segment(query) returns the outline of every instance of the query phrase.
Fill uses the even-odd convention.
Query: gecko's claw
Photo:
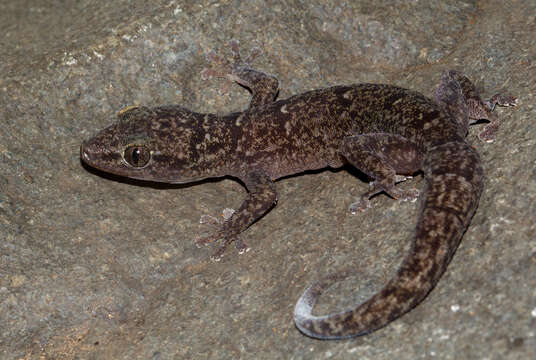
[[[205,224],[213,226],[217,225],[221,225],[221,221],[214,217],[210,215],[205,215],[202,215],[199,221],[200,224]]]
[[[234,242],[239,254],[243,254],[249,251],[250,249],[248,245],[237,236],[233,238],[225,238],[223,243],[210,257],[211,260],[216,262],[220,261],[227,249],[230,243]]]
[[[239,41],[236,39],[232,39],[229,41],[229,45],[231,49],[231,53],[232,53],[235,64],[240,63],[241,63],[241,58],[239,46]]]
[[[250,248],[238,235],[233,237],[227,238],[224,237],[223,242],[211,256],[211,260],[216,261],[220,261],[229,246],[233,241],[240,255],[250,251]]]
[[[396,200],[399,200],[411,202],[415,202],[419,195],[419,190],[415,189],[404,190],[394,186],[389,186],[377,181],[374,181],[370,183],[369,182],[370,190],[365,193],[361,195],[360,199],[349,206],[349,210],[352,214],[356,214],[358,212],[363,212],[371,207],[371,202],[369,198],[380,192],[384,192]],[[396,181],[399,182],[404,181],[412,177],[398,176],[397,174]]]
[[[361,199],[353,203],[349,206],[349,210],[352,214],[356,214],[358,212],[364,212],[371,207],[371,203],[369,199],[367,198],[361,198]]]
[[[415,202],[418,198],[420,194],[419,190],[414,188],[412,189],[406,190],[403,192],[403,196],[400,199],[403,201],[411,202]]]
[[[413,179],[413,176],[409,176],[401,175],[396,174],[395,177],[395,183],[398,183]]]
[[[250,52],[246,58],[243,63],[249,66],[250,65],[252,64],[255,59],[261,55],[262,55],[262,51],[259,47],[255,47],[251,49]]]
[[[255,59],[262,54],[262,50],[258,47],[253,47],[247,57],[243,61],[240,52],[239,45],[239,41],[235,39],[231,39],[229,43],[231,50],[233,56],[234,64],[233,63],[235,69],[238,67],[243,66],[247,67],[252,64]]]
[[[218,231],[218,233],[209,236],[201,237],[196,237],[194,241],[195,245],[199,248],[206,246],[221,238],[221,236]]]
[[[239,236],[237,236],[235,240],[235,246],[237,249],[239,254],[241,255],[245,253],[250,251],[250,248],[245,241],[241,240]]]
[[[220,261],[227,249],[230,243],[234,240],[233,238],[229,239],[230,238],[224,238],[223,244],[210,256],[210,259],[217,262]]]
[[[499,128],[500,123],[497,121],[493,122],[492,122],[484,127],[484,130],[480,132],[478,136],[480,140],[487,143],[491,143],[493,142],[497,132]]]

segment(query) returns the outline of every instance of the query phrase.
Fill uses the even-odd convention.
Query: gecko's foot
[[[412,202],[416,201],[419,195],[419,191],[415,188],[404,190],[394,186],[389,187],[378,185],[375,189],[380,189],[396,200],[400,200],[405,201]]]
[[[206,246],[219,240],[223,238],[223,242],[211,256],[211,260],[216,261],[220,261],[228,247],[230,243],[234,241],[239,252],[240,255],[250,250],[246,243],[242,241],[237,237],[225,237],[222,231],[218,231],[218,232],[212,235],[204,237],[199,237],[195,239],[195,243],[197,247]]]
[[[484,142],[491,143],[494,141],[496,134],[498,131],[500,123],[498,121],[494,121],[489,124],[485,126],[483,131],[480,132],[478,136],[480,140]]]
[[[222,257],[230,243],[234,242],[239,254],[243,254],[249,251],[250,249],[246,242],[240,239],[239,235],[228,237],[226,237],[224,230],[220,230],[211,235],[203,237],[198,237],[194,240],[197,247],[206,246],[217,241],[218,240],[223,238],[224,240],[223,244],[217,249],[211,257],[212,261],[219,261]],[[234,214],[235,210],[230,208],[224,208],[220,217],[215,217],[208,215],[201,216],[200,221],[201,224],[206,224],[212,227],[220,227]]]
[[[227,249],[228,246],[230,242],[231,241],[227,242],[227,239],[210,257],[211,260],[216,262],[220,261],[223,256],[223,255]]]
[[[245,82],[242,78],[237,75],[242,71],[249,68],[250,64],[263,52],[257,47],[252,49],[246,59],[242,59],[239,49],[239,44],[238,40],[233,39],[229,43],[233,57],[233,63],[212,51],[206,54],[206,59],[213,65],[209,68],[204,68],[201,72],[202,79],[206,80],[213,77],[226,78],[248,87],[251,87],[251,84]]]
[[[493,96],[487,101],[486,102],[487,106],[493,111],[496,105],[498,105],[504,107],[516,106],[519,100],[515,97],[510,95],[499,93]]]
[[[360,196],[359,200],[353,203],[349,206],[349,210],[352,214],[356,214],[358,212],[363,212],[371,207],[371,203],[369,199],[376,194],[383,191],[387,192],[386,190],[386,186],[377,181],[371,181],[369,185],[370,190],[366,192]],[[389,189],[394,189],[394,186],[389,186]]]
[[[221,225],[222,222],[217,218],[213,216],[204,214],[206,215],[202,215],[199,221],[200,224],[204,224],[213,226],[217,225]]]
[[[246,58],[242,60],[240,53],[238,40],[232,39],[229,43],[233,55],[234,63],[234,67],[247,66],[251,65],[256,58],[262,54],[262,50],[257,47],[253,47],[250,52]]]
[[[224,238],[223,242],[213,254],[210,258],[214,261],[220,261],[227,249],[229,245],[233,242],[234,242],[239,254],[244,254],[244,253],[249,251],[250,249],[248,245],[237,236],[233,237],[227,238]]]
[[[234,214],[235,210],[229,208],[225,208],[219,218],[209,215],[202,215],[200,219],[200,224],[208,225],[213,228],[218,228],[222,226],[224,222],[230,218]],[[211,235],[202,237],[202,236],[196,237],[195,241],[196,247],[206,246],[223,237],[224,237],[224,233],[221,231],[216,231]]]
[[[206,246],[210,244],[223,237],[223,235],[221,232],[217,232],[213,234],[208,236],[200,237],[201,236],[196,237],[194,241],[195,245],[199,248],[203,246]]]
[[[230,71],[229,69],[231,68],[229,61],[220,56],[213,51],[210,51],[206,56],[207,61],[212,64],[210,68],[204,68],[201,72],[201,77],[204,81],[210,79],[214,77],[221,78],[226,78]],[[221,94],[226,94],[229,92],[231,83],[225,82],[219,90],[218,92]]]
[[[352,214],[355,214],[359,212],[363,212],[370,208],[371,207],[371,203],[369,199],[367,198],[361,198],[361,199],[351,204],[348,209]]]
[[[230,62],[213,51],[209,51],[205,56],[207,61],[213,65],[209,68],[204,68],[201,72],[201,76],[203,80],[207,80],[216,77],[221,78],[225,78],[228,73],[232,70]]]
[[[419,195],[419,190],[415,189],[404,190],[396,187],[393,185],[387,185],[381,182],[374,181],[370,183],[369,182],[370,190],[361,195],[360,199],[350,205],[349,210],[352,214],[365,211],[371,207],[370,197],[381,192],[384,192],[396,200],[399,200],[412,202],[416,201]],[[396,175],[395,181],[398,182],[404,181],[411,178],[409,175],[408,177]]]
[[[413,179],[413,176],[408,176],[400,175],[396,174],[395,177],[395,183],[397,183],[404,182],[404,181]]]
[[[234,214],[235,210],[230,208],[224,208],[220,217],[222,218],[217,218],[210,215],[202,215],[200,219],[200,224],[206,224],[212,226],[220,226]]]
[[[398,199],[402,200],[403,201],[415,202],[419,196],[420,193],[418,189],[413,188],[408,190],[404,190],[398,189]],[[412,179],[413,179],[413,176],[409,176],[395,175],[395,183],[397,183]]]
[[[238,252],[240,255],[250,251],[250,248],[246,242],[239,238],[241,237],[237,236],[234,241],[236,249],[238,250]]]
[[[496,105],[504,107],[516,106],[519,100],[515,97],[510,95],[505,95],[498,93],[490,98],[489,100],[483,103],[489,108],[488,114],[489,112],[488,119],[490,121],[479,134],[478,136],[480,140],[489,143],[493,142],[497,132],[500,126],[500,121],[496,115],[491,113],[494,109]]]
[[[418,189],[413,188],[413,189],[406,190],[402,192],[402,196],[399,199],[403,201],[411,202],[415,202],[418,198],[420,193]]]
[[[196,238],[195,243],[197,247],[205,246],[210,244],[222,238],[223,236],[223,244],[220,245],[210,258],[214,261],[220,261],[227,249],[230,243],[234,242],[239,254],[243,254],[250,250],[249,246],[237,236],[228,238],[224,237],[221,232],[219,232],[210,236],[200,238]]]

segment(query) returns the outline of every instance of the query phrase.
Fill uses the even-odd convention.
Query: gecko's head
[[[192,138],[199,115],[179,107],[164,107],[151,109],[144,107],[130,107],[118,112],[118,122],[102,130],[95,136],[81,144],[80,155],[82,161],[90,166],[109,173],[127,177],[145,180],[176,183],[190,181],[202,178],[197,169],[196,155],[192,153]]]

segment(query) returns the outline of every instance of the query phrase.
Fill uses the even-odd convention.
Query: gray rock
[[[534,98],[536,91],[536,3],[532,1],[374,1],[286,1],[113,1],[39,2],[5,0],[1,10],[0,83],[0,358],[7,359],[57,358],[62,359],[226,359],[249,358],[418,359],[536,359],[536,254],[535,249],[536,139]],[[371,335],[345,341],[328,342],[309,339],[297,331],[292,320],[293,305],[309,283],[323,274],[354,266],[357,276],[333,287],[323,298],[317,312],[328,312],[367,298],[392,276],[408,248],[416,218],[416,205],[378,196],[368,213],[353,215],[346,212],[348,206],[368,185],[347,171],[323,171],[279,180],[279,204],[244,234],[253,250],[241,256],[230,250],[219,264],[209,260],[212,249],[196,249],[192,239],[207,228],[198,225],[199,216],[238,206],[245,190],[231,179],[188,185],[157,185],[107,176],[80,165],[79,143],[113,121],[116,112],[128,105],[178,103],[197,111],[226,112],[246,108],[249,96],[235,84],[229,94],[220,95],[224,80],[202,81],[198,73],[206,64],[203,54],[212,49],[225,49],[230,38],[240,39],[243,50],[259,45],[265,53],[255,66],[279,77],[282,98],[314,88],[354,82],[387,82],[432,94],[444,68],[463,70],[488,96],[502,89],[519,96],[518,108],[497,110],[505,121],[493,145],[477,142],[474,130],[470,137],[482,156],[487,178],[480,206],[446,274],[428,298],[412,312]]]

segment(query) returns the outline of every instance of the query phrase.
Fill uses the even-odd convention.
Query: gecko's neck
[[[195,114],[195,119],[191,126],[193,130],[190,140],[190,147],[191,153],[198,157],[196,161],[199,173],[204,177],[216,177],[228,175],[236,172],[237,157],[240,156],[237,147],[237,140],[242,136],[240,135],[241,127],[236,123],[241,113],[221,114],[200,114]]]

